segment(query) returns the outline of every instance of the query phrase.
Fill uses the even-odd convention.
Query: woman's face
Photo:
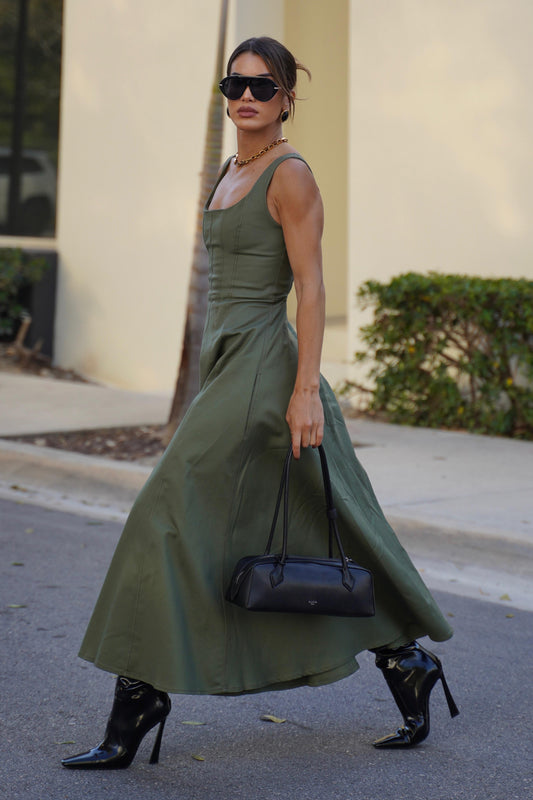
[[[257,132],[266,127],[279,123],[282,111],[289,108],[289,103],[282,91],[278,90],[271,100],[262,102],[255,99],[249,87],[246,88],[242,96],[236,100],[227,100],[228,108],[231,119],[240,130],[251,132]],[[245,52],[236,57],[231,66],[231,75],[235,75],[274,78],[265,63],[259,56],[251,52]]]

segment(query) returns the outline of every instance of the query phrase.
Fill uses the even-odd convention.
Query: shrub
[[[44,258],[36,257],[15,248],[0,248],[0,337],[9,337],[15,334],[18,323],[26,311],[20,301],[21,292],[29,285],[40,280],[49,265]]]
[[[358,299],[361,307],[374,307],[374,322],[360,328],[367,350],[355,354],[356,362],[372,362],[367,374],[371,381],[368,409],[383,413],[391,422],[432,427],[463,428],[473,432],[533,438],[533,280],[487,279],[457,275],[444,275],[432,272],[428,274],[407,273],[396,277],[387,284],[369,280],[359,288]]]

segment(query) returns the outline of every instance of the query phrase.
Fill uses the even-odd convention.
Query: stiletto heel
[[[373,651],[376,655],[376,664],[383,674],[395,701],[404,719],[404,725],[393,734],[382,738],[373,743],[376,748],[403,748],[417,745],[427,737],[430,729],[429,698],[432,690],[437,681],[441,680],[451,717],[457,716],[459,712],[446,681],[440,660],[432,653],[415,641],[398,649],[381,648]]]
[[[157,764],[159,761],[159,756],[162,737],[166,721],[166,716],[160,723],[157,735],[152,751],[149,762],[151,764]]]
[[[459,714],[459,710],[456,704],[450,691],[446,680],[443,673],[441,676],[441,680],[445,696],[448,706],[450,714],[452,718]]]
[[[116,769],[129,767],[144,736],[159,723],[159,728],[150,759],[151,764],[158,763],[163,730],[171,705],[168,695],[141,681],[132,680],[121,676],[117,680],[113,706],[107,724],[104,740],[96,747],[89,751],[61,760],[64,767],[76,769]]]

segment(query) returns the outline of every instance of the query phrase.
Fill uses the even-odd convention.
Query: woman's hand
[[[307,389],[299,389],[295,387],[288,406],[286,418],[290,430],[294,458],[299,459],[301,447],[305,448],[309,446],[316,447],[322,443],[324,428],[324,416],[322,404],[319,394],[318,388]]]

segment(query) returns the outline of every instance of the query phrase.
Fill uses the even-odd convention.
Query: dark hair
[[[298,69],[302,70],[311,78],[310,70],[295,59],[291,52],[282,44],[271,37],[262,36],[249,38],[237,46],[229,58],[227,66],[227,75],[230,74],[233,62],[242,53],[251,52],[259,56],[266,64],[276,83],[288,98],[291,116],[294,116],[294,109],[295,105],[294,98],[291,93],[296,84],[297,74]]]

